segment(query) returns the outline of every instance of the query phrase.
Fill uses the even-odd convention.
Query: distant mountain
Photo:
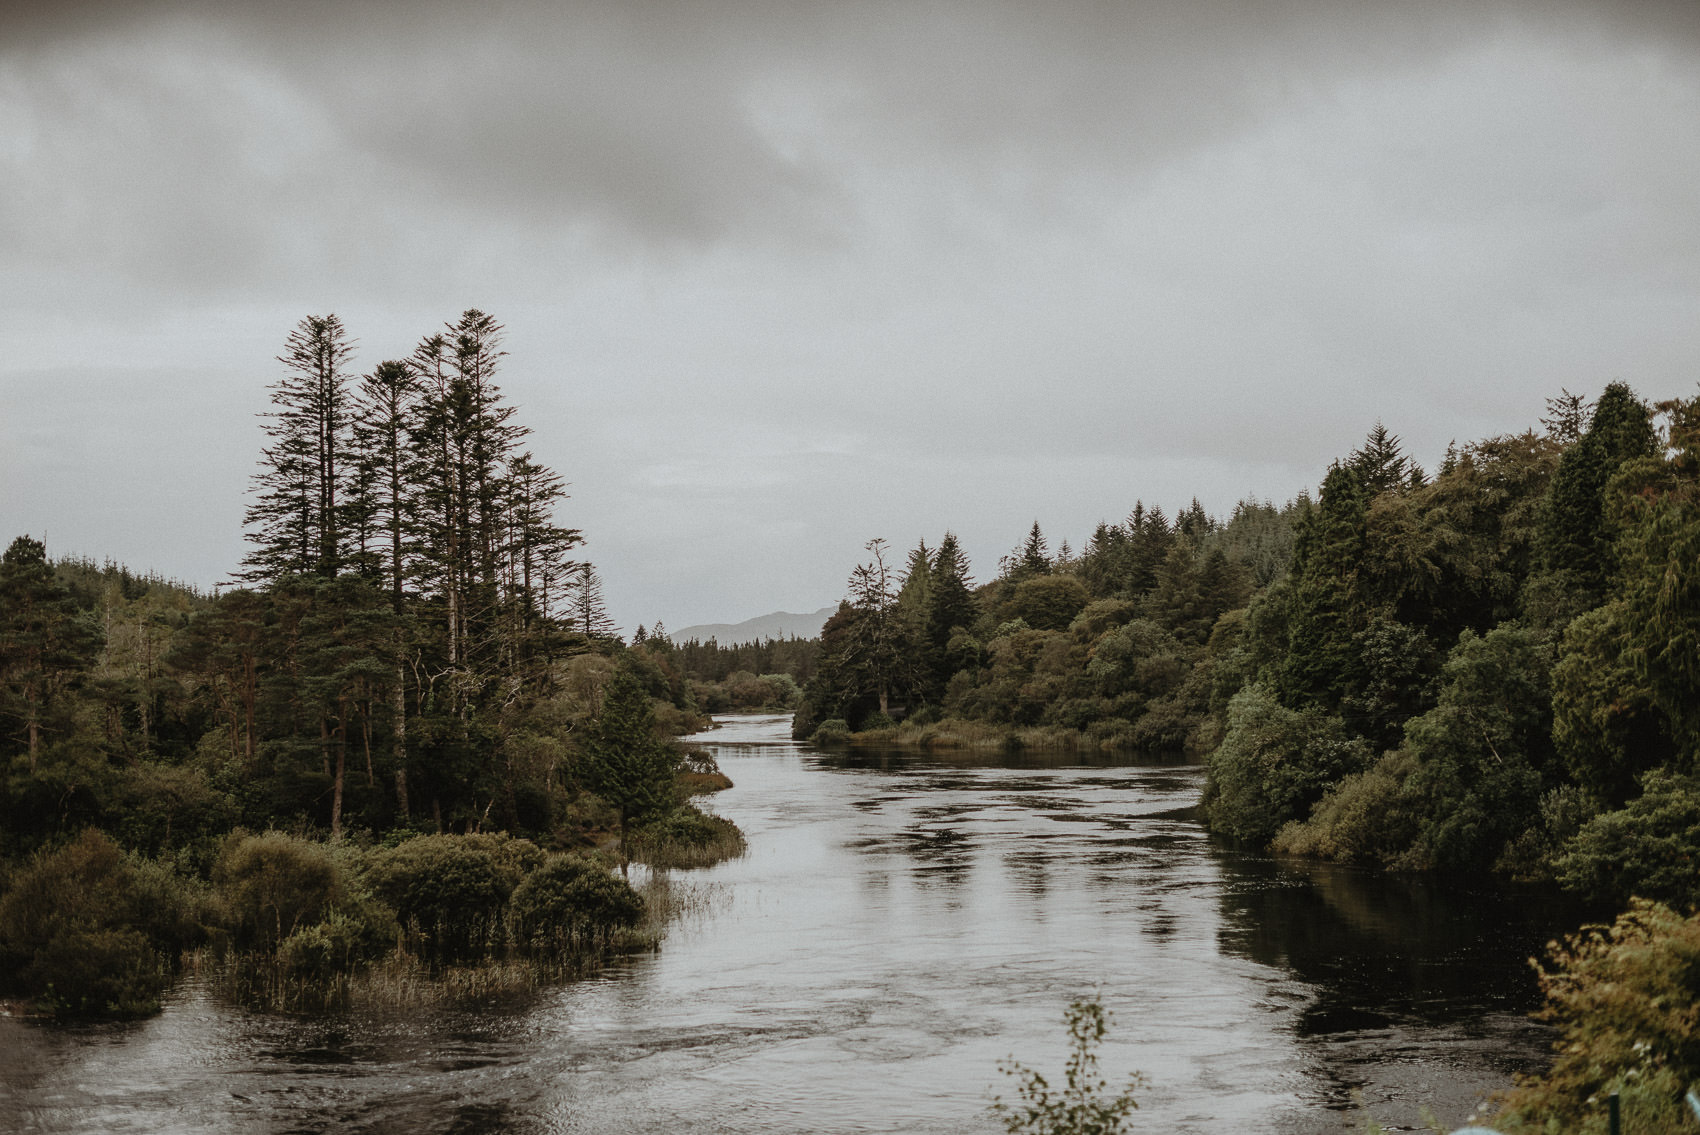
[[[836,610],[836,606],[828,606],[810,614],[795,614],[787,612],[776,612],[733,624],[704,624],[668,631],[668,637],[675,642],[684,642],[693,639],[703,642],[713,638],[722,646],[761,641],[765,639],[810,638],[818,636],[826,619]]]

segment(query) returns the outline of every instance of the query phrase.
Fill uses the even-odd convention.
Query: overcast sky
[[[1142,499],[1173,511],[1195,495],[1214,513],[1245,497],[1290,499],[1381,420],[1430,468],[1448,443],[1528,428],[1560,387],[1591,395],[1616,378],[1654,399],[1695,392],[1700,360],[1700,4],[1461,0],[808,3],[125,3],[0,4],[0,537],[44,536],[53,555],[86,554],[210,586],[234,569],[275,354],[303,315],[336,312],[359,341],[358,370],[398,355],[470,306],[492,312],[509,327],[502,383],[542,460],[573,484],[560,520],[585,531],[617,621],[679,626],[831,604],[870,536],[905,547],[955,529],[984,580],[1033,521],[1075,545]]]

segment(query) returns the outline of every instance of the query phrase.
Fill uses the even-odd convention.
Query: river
[[[1479,881],[1415,882],[1346,869],[1283,864],[1213,844],[1189,814],[1203,782],[1198,765],[1070,758],[821,753],[788,741],[787,717],[738,717],[698,739],[736,784],[709,804],[745,829],[750,852],[739,860],[671,877],[687,908],[657,953],[623,959],[594,977],[548,991],[520,1005],[418,1013],[348,1012],[301,1019],[244,1012],[185,980],[150,1021],[67,1028],[0,1019],[0,1129],[30,1133],[217,1132],[501,1135],[667,1133],[999,1132],[989,1098],[1014,1091],[998,1064],[1009,1058],[1059,1073],[1065,1050],[1061,1015],[1072,997],[1098,996],[1115,1017],[1100,1057],[1113,1082],[1142,1072],[1134,1131],[1361,1132],[1368,1117],[1393,1129],[1420,1127],[1425,1106],[1448,1129],[1462,1123],[1480,1095],[1541,1062],[1550,1036],[1526,1017],[1538,1000],[1526,958],[1582,916],[1575,907]]]

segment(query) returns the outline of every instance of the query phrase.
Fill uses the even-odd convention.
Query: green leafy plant
[[[1055,1090],[1043,1074],[1012,1059],[1000,1063],[1000,1070],[1017,1081],[1017,1104],[996,1096],[991,1109],[1001,1118],[1011,1135],[1116,1135],[1125,1130],[1128,1117],[1138,1105],[1132,1092],[1144,1086],[1144,1077],[1134,1072],[1123,1091],[1110,1095],[1108,1082],[1099,1070],[1097,1049],[1107,1032],[1110,1016],[1097,999],[1083,999],[1072,1002],[1064,1015],[1070,1039],[1070,1053],[1064,1072],[1064,1086]]]

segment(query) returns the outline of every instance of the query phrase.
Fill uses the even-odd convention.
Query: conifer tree
[[[928,665],[932,675],[934,692],[942,692],[944,685],[956,670],[958,659],[952,657],[949,646],[952,635],[959,630],[971,630],[979,617],[973,594],[968,562],[954,533],[947,531],[933,556],[926,623]]]
[[[372,540],[359,548],[360,560],[370,565],[368,572],[390,595],[393,608],[400,611],[415,540],[410,520],[416,495],[417,459],[410,445],[410,433],[420,409],[420,381],[405,361],[391,360],[380,363],[372,372],[362,377],[356,400],[354,438],[359,492],[353,504]]]
[[[1036,519],[1026,539],[1015,557],[1015,570],[1011,572],[1011,578],[1023,578],[1033,575],[1050,573],[1053,566],[1047,542]]]
[[[30,773],[35,773],[45,733],[49,731],[51,713],[60,694],[80,680],[99,652],[102,637],[98,628],[83,618],[68,590],[55,578],[41,542],[23,535],[15,539],[0,559],[0,718],[12,724],[7,740],[22,740],[26,746]]]
[[[629,670],[622,669],[615,675],[604,694],[600,710],[586,731],[579,768],[584,784],[618,811],[620,828],[623,869],[629,861],[629,831],[632,824],[664,813],[675,805],[677,757],[671,746],[655,737],[653,709],[646,689]]]
[[[1655,454],[1656,440],[1648,410],[1624,383],[1608,384],[1597,403],[1588,430],[1579,441],[1566,450],[1553,477],[1540,531],[1541,563],[1546,570],[1564,575],[1592,601],[1597,601],[1616,565],[1612,547],[1616,532],[1609,522],[1604,501],[1609,480],[1627,461]]]
[[[916,687],[920,669],[915,654],[915,630],[899,614],[893,574],[885,559],[887,542],[876,537],[864,546],[872,555],[871,562],[855,566],[848,583],[848,608],[838,668],[848,700],[863,696],[875,697],[880,714],[890,714],[892,696],[909,693]]]
[[[1401,451],[1401,438],[1389,432],[1378,420],[1361,447],[1353,451],[1346,463],[1352,468],[1367,499],[1372,499],[1384,492],[1408,487],[1415,478],[1420,483],[1421,473]]]
[[[596,638],[612,638],[618,635],[619,629],[607,612],[602,593],[602,584],[593,564],[587,561],[573,565],[566,604],[567,619],[572,628],[589,637]]]
[[[1365,549],[1366,497],[1354,467],[1336,464],[1324,479],[1318,505],[1304,517],[1296,534],[1292,572],[1294,579],[1287,654],[1280,664],[1279,685],[1287,703],[1295,709],[1310,699],[1332,708],[1356,685],[1361,667],[1355,636],[1367,625],[1368,614],[1363,595],[1362,571]]]
[[[254,500],[245,516],[248,540],[255,546],[245,558],[241,579],[268,583],[290,575],[332,576],[341,570],[347,549],[340,495],[350,472],[346,450],[351,422],[346,369],[354,348],[337,316],[306,316],[290,334],[278,359],[286,373],[273,384],[267,434],[272,443],[262,450],[262,470],[254,476]]]

